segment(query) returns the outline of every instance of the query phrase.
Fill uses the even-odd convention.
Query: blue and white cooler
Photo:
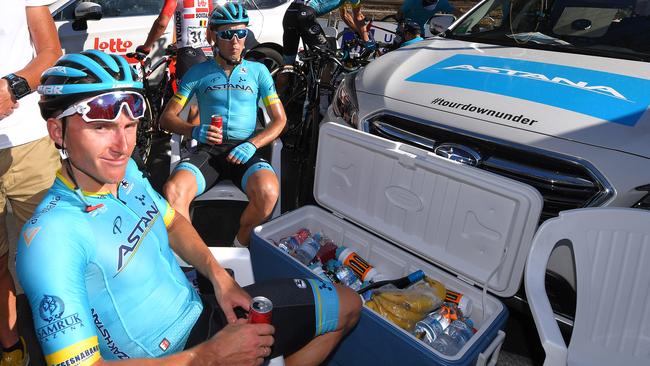
[[[316,276],[308,268],[272,244],[304,227],[314,232],[321,231],[337,244],[351,248],[388,278],[399,278],[420,269],[447,287],[470,298],[474,305],[470,315],[477,331],[455,356],[445,356],[365,306],[357,327],[347,336],[329,359],[329,365],[451,365],[494,364],[505,337],[503,330],[508,316],[506,306],[494,296],[509,297],[515,294],[521,283],[525,263],[542,207],[542,196],[530,186],[472,167],[449,161],[424,150],[364,133],[341,125],[327,123],[321,126],[318,150],[314,192],[320,207],[306,206],[285,214],[258,227],[254,231],[250,248],[256,281],[274,278]]]

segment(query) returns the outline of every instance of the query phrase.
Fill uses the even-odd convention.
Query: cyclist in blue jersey
[[[280,135],[286,124],[286,117],[269,72],[263,64],[245,60],[242,56],[249,18],[246,9],[239,3],[226,3],[222,6],[216,5],[211,15],[209,29],[212,33],[209,38],[215,39],[215,59],[193,66],[181,81],[178,91],[167,106],[161,117],[161,124],[166,130],[194,138],[200,142],[198,151],[182,159],[163,188],[164,195],[179,213],[189,219],[189,205],[194,198],[213,186],[219,179],[230,179],[244,191],[250,200],[240,219],[240,226],[235,238],[235,246],[248,246],[251,231],[271,214],[279,195],[279,182],[270,164],[258,154],[259,149],[269,144]],[[200,124],[195,127],[178,116],[191,96],[196,96],[200,114]],[[263,102],[271,121],[262,131],[256,133],[257,110],[259,101]],[[211,125],[211,115],[220,115],[223,120],[223,129]]]
[[[142,85],[124,58],[92,50],[63,56],[54,67],[43,73],[39,92],[43,95],[39,104],[51,138],[67,155],[53,185],[21,232],[16,264],[19,279],[31,305],[36,332],[48,365],[102,365],[108,362],[129,365],[257,365],[270,356],[287,353],[286,364],[318,365],[359,317],[360,299],[352,290],[321,281],[296,279],[282,280],[240,288],[214,258],[190,223],[175,211],[151,186],[129,157],[134,148],[138,119],[144,115],[146,106],[142,93]],[[237,318],[235,308],[249,309],[251,296],[264,295],[274,302],[273,324],[247,324],[246,320]],[[177,264],[174,252],[212,282],[214,295],[197,294]]]
[[[420,25],[420,34],[425,35],[425,23],[434,15],[440,12],[453,14],[457,17],[461,14],[456,8],[451,5],[448,0],[404,0],[403,4],[398,12],[398,20],[403,19],[410,19],[416,22]]]
[[[416,22],[409,19],[406,19],[402,25],[401,23],[401,32],[400,32],[403,37],[403,42],[398,46],[401,47],[408,46],[424,40],[421,36],[421,29],[419,23]]]
[[[363,41],[368,42],[369,40],[368,34],[365,24],[365,19],[361,11],[361,0],[294,0],[285,13],[283,20],[283,58],[285,64],[293,64],[297,54],[299,42],[301,38],[304,44],[308,46],[317,46],[327,48],[327,43],[324,32],[316,18],[336,9],[341,9],[340,12],[341,17],[348,27],[358,33]],[[352,17],[345,10],[345,5],[350,4],[352,8]]]

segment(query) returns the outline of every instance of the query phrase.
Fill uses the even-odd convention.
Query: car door
[[[157,17],[162,7],[164,0],[93,0],[94,3],[101,5],[103,15],[101,20],[93,20],[87,21],[87,30],[74,30],[72,26],[75,9],[82,1],[76,0],[72,1],[60,1],[55,4],[55,9],[50,8],[56,25],[64,53],[78,52],[90,49],[96,49],[110,53],[123,54],[134,51],[138,45],[143,44],[154,21]],[[162,49],[172,41],[173,35],[173,21],[170,21],[165,32],[157,44],[157,49]]]

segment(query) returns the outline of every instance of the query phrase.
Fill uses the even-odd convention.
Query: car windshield
[[[446,34],[448,38],[468,40],[475,42],[531,48],[549,49],[650,62],[650,4],[649,0],[491,0],[482,4]]]

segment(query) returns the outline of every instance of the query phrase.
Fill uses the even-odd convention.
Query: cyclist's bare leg
[[[190,172],[186,170],[176,170],[164,185],[163,188],[163,194],[175,211],[185,217],[189,221],[191,222],[189,211],[190,204],[195,197],[198,189],[195,176]]]
[[[339,343],[343,336],[351,330],[358,321],[362,303],[359,295],[349,288],[341,285],[335,285],[339,299],[339,321],[336,330],[316,337],[305,346],[296,352],[285,358],[285,363],[287,366],[298,365],[320,365],[325,359],[334,347]]]
[[[240,220],[240,227],[237,236],[238,242],[245,246],[248,246],[252,229],[263,222],[271,214],[279,196],[279,184],[276,174],[269,170],[263,169],[252,174],[248,179],[246,186],[246,193],[249,199],[249,203],[242,214]]]

